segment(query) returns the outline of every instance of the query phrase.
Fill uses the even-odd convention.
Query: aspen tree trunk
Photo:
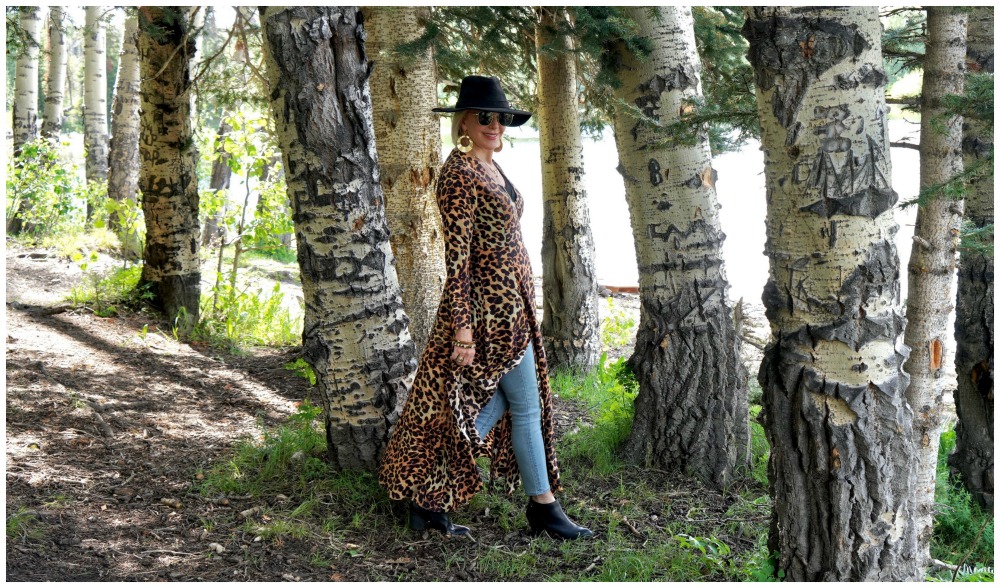
[[[41,135],[58,143],[60,138],[63,115],[64,92],[66,83],[68,51],[64,28],[65,24],[65,12],[63,8],[52,6],[50,12],[48,35],[49,41],[49,57],[48,76],[44,101],[45,108],[44,117],[41,127]]]
[[[13,142],[15,154],[19,153],[22,145],[38,138],[38,65],[43,17],[42,9],[38,7],[20,7],[20,24],[25,35],[24,45],[17,59],[16,64],[13,113]]]
[[[35,7],[20,7],[20,24],[25,34],[25,43],[16,61],[15,74],[14,100],[12,118],[13,148],[15,156],[19,155],[23,145],[37,138],[38,134],[38,61],[42,20],[41,8]],[[17,209],[7,224],[7,232],[12,235],[20,234],[25,228],[22,219],[25,211],[31,204],[23,200],[17,204]]]
[[[225,120],[227,113],[223,112],[219,128],[216,137],[216,158],[213,163],[209,187],[213,191],[228,190],[230,186],[232,171],[228,164],[229,156],[224,149],[224,140],[227,134],[231,132],[232,128]],[[221,240],[220,248],[225,242],[226,231],[224,226],[220,226],[220,220],[224,218],[227,207],[223,205],[223,209],[207,218],[202,229],[202,246],[208,247],[214,240]]]
[[[86,152],[86,177],[88,182],[92,181],[100,183],[106,181],[108,170],[108,141],[106,59],[106,25],[101,19],[106,8],[100,6],[89,6],[85,8],[84,119],[84,140]],[[88,219],[91,214],[88,206]]]
[[[935,195],[919,206],[908,271],[907,321],[904,342],[912,350],[904,368],[911,378],[905,395],[914,413],[913,432],[918,457],[915,495],[915,519],[921,556],[925,562],[930,560],[930,543],[933,533],[934,498],[939,440],[943,422],[944,360],[949,316],[952,306],[952,283],[955,273],[963,204],[941,195]],[[964,91],[965,36],[968,17],[963,8],[927,7],[927,38],[921,101],[920,182],[922,191],[947,182],[963,171],[962,151],[962,117],[946,115],[942,98],[948,94],[961,95]]]
[[[133,203],[137,198],[140,164],[138,146],[139,142],[140,90],[139,61],[137,41],[138,37],[138,14],[133,12],[126,17],[112,109],[111,132],[109,148],[108,195],[114,201]],[[122,241],[123,249],[130,258],[139,253],[135,235],[123,230],[116,215],[112,214],[109,220],[109,228],[117,233]]]
[[[583,149],[578,110],[576,67],[571,38],[567,32],[569,17],[564,7],[538,8],[539,21],[536,27],[536,47],[538,66],[538,116],[540,148],[542,163],[543,219],[542,265],[543,269],[543,315],[542,330],[550,368],[592,368],[599,363],[601,348],[594,247],[584,182]]]
[[[381,186],[385,195],[392,250],[396,260],[396,270],[402,290],[403,302],[418,355],[422,352],[435,321],[445,277],[444,247],[440,216],[435,197],[436,177],[441,164],[441,130],[439,117],[430,111],[437,106],[436,64],[429,49],[421,54],[400,55],[392,50],[400,43],[416,40],[424,33],[430,14],[429,7],[403,6],[382,6],[364,9],[368,51],[375,64],[370,80],[375,138],[378,151]]]
[[[722,244],[725,237],[721,230],[715,186],[717,175],[712,166],[707,133],[701,132],[692,146],[673,141],[661,128],[679,118],[685,101],[700,96],[701,65],[697,55],[690,7],[660,7],[660,19],[650,18],[647,8],[627,8],[640,34],[651,42],[654,51],[641,62],[625,49],[619,51],[621,87],[615,93],[630,109],[614,113],[614,129],[637,254],[641,310],[635,350],[629,362],[640,385],[632,430],[625,451],[650,466],[680,468],[715,487],[725,487],[733,480],[737,469],[749,464],[748,398],[732,312],[726,298],[728,286],[723,269]]]
[[[296,229],[297,250],[305,302],[303,355],[313,368],[324,403],[328,451],[335,468],[375,470],[390,429],[398,417],[417,366],[394,266],[374,139],[371,101],[367,81],[372,68],[366,56],[360,14],[355,7],[270,7],[262,10],[266,74],[272,91],[270,96]]]
[[[949,460],[950,465],[958,470],[967,489],[987,509],[993,509],[994,488],[994,257],[980,251],[962,249],[959,269],[955,332],[956,346],[955,360],[958,383],[955,399],[958,422],[956,426],[956,448]],[[993,74],[994,44],[994,8],[989,6],[973,7],[968,25],[967,63],[972,71]],[[994,188],[992,174],[975,180],[965,197],[965,219],[977,229],[994,224]],[[994,154],[992,135],[985,122],[966,119],[963,147],[966,168],[983,161],[992,161]]]
[[[899,295],[899,262],[892,236],[899,230],[891,210],[898,198],[892,188],[881,50],[881,28],[876,7],[749,7],[743,33],[750,43],[749,60],[755,72],[765,165],[767,211],[765,252],[770,259],[769,278],[762,297],[773,332],[758,375],[763,391],[762,420],[770,446],[769,477],[773,509],[768,551],[778,551],[778,567],[790,581],[919,580],[922,571],[912,524],[912,489],[915,458],[912,436],[912,414],[905,400],[906,375],[900,370],[907,350],[896,343],[903,329]]]
[[[138,42],[141,83],[140,161],[141,165],[139,185],[146,225],[146,242],[141,283],[150,285],[155,297],[153,302],[173,321],[184,308],[186,320],[180,322],[183,331],[197,324],[200,300],[199,226],[198,221],[199,199],[196,174],[197,152],[192,136],[190,89],[190,57],[194,52],[194,40],[189,34],[189,7],[141,7]]]

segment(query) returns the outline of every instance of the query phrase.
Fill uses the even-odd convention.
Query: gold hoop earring
[[[494,149],[494,152],[497,153],[501,152],[503,148],[504,144],[502,139],[501,137],[498,147]]]
[[[473,147],[473,143],[471,139],[468,135],[463,135],[459,137],[457,146],[456,146],[459,151],[464,154],[470,153]]]

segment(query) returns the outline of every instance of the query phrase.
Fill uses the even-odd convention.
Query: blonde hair
[[[457,147],[459,144],[459,137],[463,134],[461,127],[468,110],[463,110],[455,113],[452,118],[451,135],[453,146]]]

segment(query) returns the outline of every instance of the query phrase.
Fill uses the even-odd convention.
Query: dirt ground
[[[256,350],[235,355],[209,347],[180,343],[153,317],[135,313],[107,319],[65,304],[66,296],[82,275],[75,264],[43,250],[25,250],[9,243],[6,252],[6,517],[20,515],[30,521],[30,530],[6,542],[6,579],[12,581],[247,581],[422,579],[484,580],[474,569],[450,566],[442,560],[479,547],[452,545],[443,550],[440,537],[410,537],[400,542],[398,529],[371,529],[358,538],[366,557],[345,556],[321,568],[309,559],[315,549],[316,538],[260,541],[248,533],[239,512],[261,504],[247,497],[208,498],[195,491],[197,473],[225,459],[239,439],[283,422],[309,392],[307,382],[282,367],[297,357],[297,348]],[[526,533],[501,534],[475,513],[465,524],[483,522],[479,543],[513,551],[530,543]],[[560,433],[586,419],[585,410],[557,399],[557,426]],[[587,488],[596,504],[609,489]],[[620,306],[635,308],[635,301],[623,300]],[[728,505],[718,500],[719,517]],[[655,484],[672,484],[660,475]]]

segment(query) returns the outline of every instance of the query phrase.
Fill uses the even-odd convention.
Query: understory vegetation
[[[527,536],[523,495],[508,496],[491,484],[453,518],[473,528],[476,541],[435,540],[435,554],[444,562],[438,579],[447,579],[470,569],[494,580],[605,581],[767,581],[775,578],[775,558],[766,550],[771,505],[767,490],[768,443],[757,420],[761,392],[755,379],[750,379],[752,450],[750,470],[726,492],[715,492],[678,473],[651,470],[630,462],[618,449],[629,434],[638,386],[623,356],[611,361],[606,352],[598,368],[586,373],[559,372],[552,375],[552,391],[576,419],[564,432],[558,448],[565,489],[561,500],[570,516],[597,532],[593,541],[565,542]],[[257,505],[248,511],[229,513],[255,542],[302,541],[311,545],[310,562],[323,569],[389,549],[400,552],[390,561],[407,562],[426,556],[425,542],[406,527],[405,505],[391,503],[371,473],[335,472],[327,459],[321,409],[315,397],[304,400],[283,425],[260,428],[237,445],[229,458],[195,473],[195,490],[208,499],[226,502],[229,497],[252,497]],[[239,353],[259,345],[291,346],[298,342],[302,318],[285,299],[280,283],[295,278],[293,258],[254,252],[240,259],[240,279],[235,290],[224,281],[203,296],[202,320],[191,338]],[[953,568],[933,568],[928,580],[993,581],[993,514],[982,510],[950,474],[945,460],[954,447],[954,432],[950,427],[942,436],[938,469],[937,516],[931,556]],[[142,309],[145,295],[138,285],[142,267],[117,261],[114,236],[100,229],[66,234],[47,243],[82,268],[82,278],[68,302],[102,316]],[[627,350],[636,322],[622,306],[611,302],[601,331],[605,350]],[[7,539],[31,539],[35,523],[30,513],[14,512],[7,517]],[[371,580],[407,579],[405,564],[372,576]],[[309,365],[300,359],[285,367],[305,379],[313,378]],[[206,519],[203,526],[209,530],[221,522]]]
[[[753,422],[753,467],[747,478],[720,494],[676,473],[649,471],[629,462],[617,449],[629,433],[637,385],[623,358],[608,364],[605,359],[598,369],[586,374],[557,373],[552,378],[553,393],[580,409],[582,415],[558,444],[565,488],[562,503],[572,518],[596,531],[593,541],[557,542],[547,537],[527,538],[523,495],[509,496],[490,485],[454,516],[455,521],[471,526],[477,540],[443,539],[434,542],[444,563],[438,579],[445,579],[459,570],[475,569],[485,577],[500,581],[767,581],[776,580],[774,559],[766,552],[771,503],[766,490],[766,465],[769,449],[761,427]],[[421,537],[405,527],[405,505],[391,503],[370,473],[333,472],[324,456],[326,449],[320,409],[306,400],[283,426],[259,432],[238,445],[229,459],[200,474],[200,493],[219,500],[232,495],[278,498],[246,520],[245,529],[258,542],[302,537],[315,542],[315,565],[325,566],[348,557],[363,557],[383,548],[388,528],[401,562],[418,555],[413,552]],[[958,568],[935,571],[928,580],[993,581],[993,517],[975,506],[966,491],[949,479],[945,459],[955,443],[953,430],[942,435],[937,518],[933,557]],[[374,580],[407,579],[405,575],[370,578]]]

